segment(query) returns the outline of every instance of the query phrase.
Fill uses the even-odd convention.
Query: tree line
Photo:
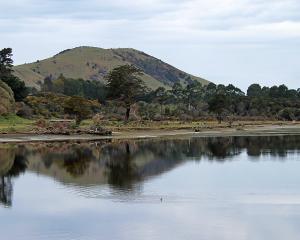
[[[184,116],[188,119],[194,119],[211,116],[215,116],[220,122],[229,116],[234,117],[261,117],[267,119],[300,120],[300,89],[290,89],[284,85],[268,87],[263,87],[258,84],[253,84],[249,86],[246,93],[237,87],[231,84],[226,86],[221,84],[217,85],[213,83],[206,85],[194,81],[186,85],[180,83],[176,83],[170,88],[166,88],[160,87],[155,90],[148,89],[143,82],[140,77],[143,73],[136,67],[132,65],[124,65],[114,69],[106,76],[107,84],[105,85],[95,81],[86,81],[79,79],[68,79],[62,76],[54,80],[49,85],[49,80],[45,80],[43,90],[60,93],[70,96],[76,95],[91,99],[96,99],[102,103],[113,101],[124,107],[125,120],[129,119],[132,105],[138,104],[140,114],[143,118],[153,120],[157,115],[159,119]]]
[[[246,93],[237,87],[231,84],[227,85],[210,83],[207,85],[203,85],[199,82],[195,81],[190,81],[187,85],[177,82],[171,87],[160,87],[154,90],[147,88],[141,78],[142,71],[134,65],[125,65],[116,67],[109,72],[106,77],[106,84],[96,81],[68,78],[62,75],[56,78],[50,75],[46,77],[41,85],[41,92],[32,91],[30,92],[37,98],[26,97],[30,91],[25,85],[22,81],[13,75],[13,70],[12,51],[9,47],[0,51],[0,79],[8,84],[12,89],[14,93],[16,101],[24,101],[33,107],[35,102],[39,104],[41,103],[36,99],[41,97],[41,93],[50,93],[69,97],[64,103],[62,107],[66,113],[70,114],[74,113],[79,120],[83,119],[91,109],[91,104],[90,100],[96,100],[101,103],[107,114],[112,111],[112,108],[120,107],[124,109],[123,113],[126,121],[130,119],[130,114],[134,105],[138,105],[139,116],[143,119],[155,120],[172,119],[194,120],[215,117],[221,122],[227,117],[235,118],[251,118],[293,120],[300,120],[300,89],[290,89],[284,85],[268,87],[257,84],[253,84],[249,86]],[[58,101],[50,106],[55,109]],[[82,111],[81,117],[77,116]]]

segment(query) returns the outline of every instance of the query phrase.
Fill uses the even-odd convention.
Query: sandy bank
[[[290,125],[284,126],[276,125],[254,126],[246,127],[243,129],[225,128],[204,130],[200,132],[195,132],[191,129],[171,130],[145,130],[131,131],[113,132],[112,136],[79,135],[56,135],[14,134],[6,134],[0,135],[0,143],[11,143],[34,142],[40,142],[63,141],[93,141],[109,139],[131,139],[173,137],[202,137],[225,136],[240,136],[273,135],[291,135],[300,134],[300,125],[299,124],[295,125]]]

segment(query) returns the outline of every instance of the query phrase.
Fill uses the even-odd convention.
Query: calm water
[[[189,239],[262,240],[299,239],[300,232],[300,136],[274,136],[266,137],[193,138],[189,139],[122,141],[87,143],[48,143],[13,145],[0,145],[0,240],[75,240],[124,239],[128,240]]]

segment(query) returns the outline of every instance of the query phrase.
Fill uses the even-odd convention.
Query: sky
[[[245,91],[252,82],[267,86],[285,84],[291,88],[300,88],[300,69],[299,65],[300,53],[300,0],[108,0],[0,0],[0,49],[7,47],[13,47],[15,64],[19,64],[31,62],[49,57],[65,49],[80,46],[92,46],[106,48],[128,47],[138,49],[169,63],[180,69],[192,74],[205,78],[218,84],[233,84]]]

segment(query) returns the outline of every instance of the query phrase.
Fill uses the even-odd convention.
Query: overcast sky
[[[0,0],[0,48],[13,47],[15,63],[19,64],[49,57],[64,49],[85,45],[106,48],[129,47],[144,51],[185,71],[205,78],[216,83],[233,84],[245,90],[250,83],[256,82],[264,85],[285,84],[292,88],[300,88],[300,0],[294,0],[41,0]]]

